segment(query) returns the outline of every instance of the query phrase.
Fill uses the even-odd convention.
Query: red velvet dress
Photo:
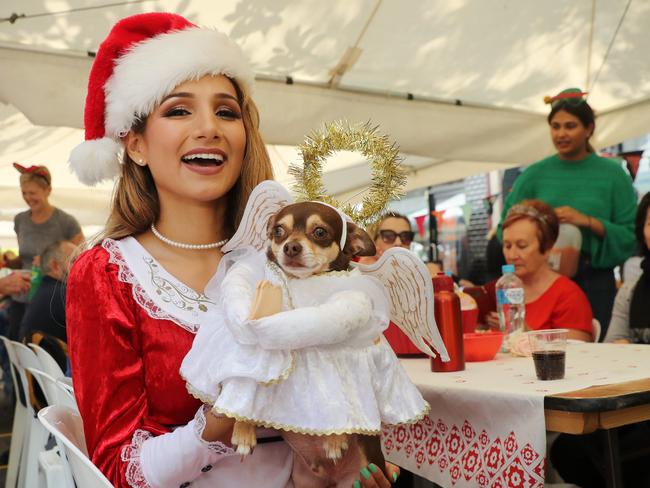
[[[206,296],[192,297],[192,291],[172,279],[132,237],[119,241],[109,240],[79,256],[68,278],[67,299],[68,336],[75,394],[83,421],[88,452],[92,460],[115,486],[179,486],[191,481],[193,486],[228,486],[244,472],[242,480],[250,486],[263,480],[270,481],[256,486],[285,486],[291,470],[291,453],[283,443],[262,444],[250,458],[255,458],[260,447],[273,447],[273,454],[243,463],[220,443],[208,443],[200,439],[204,421],[200,402],[188,394],[178,370],[183,358],[190,348],[197,325],[185,320],[204,301],[210,311]],[[141,449],[149,438],[160,442],[150,443],[147,453],[148,467],[140,459]],[[224,474],[223,479],[208,482],[207,475],[214,475],[214,470]],[[143,283],[147,276],[143,269],[150,270],[151,283]],[[265,473],[259,465],[276,465]],[[128,262],[125,256],[130,247],[132,252]],[[168,312],[179,307],[178,315]],[[145,269],[137,259],[144,260]]]

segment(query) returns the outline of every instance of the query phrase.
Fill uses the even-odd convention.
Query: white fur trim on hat
[[[107,136],[118,137],[129,131],[138,116],[147,115],[178,85],[189,80],[197,80],[206,75],[226,74],[250,90],[254,80],[254,76],[241,49],[224,34],[212,29],[195,27],[160,35],[134,45],[128,52],[117,60],[112,76],[108,80],[105,87],[106,99],[105,127]]]
[[[210,28],[189,27],[178,30],[168,31],[133,44],[113,62],[105,63],[109,71],[105,82],[101,81],[101,69],[95,76],[95,83],[99,80],[99,86],[93,87],[93,70],[89,82],[89,92],[86,104],[86,140],[71,152],[70,165],[81,181],[90,186],[103,180],[112,178],[119,174],[119,156],[123,148],[121,139],[133,126],[137,118],[149,115],[165,96],[181,83],[191,80],[197,80],[207,75],[225,75],[236,80],[239,85],[250,93],[254,80],[254,74],[240,48],[224,34]],[[142,19],[142,15],[124,19],[141,22],[147,21],[154,25],[162,20],[154,14],[144,14],[148,19]],[[94,97],[99,97],[101,109],[94,112],[87,107]],[[118,29],[117,33],[111,32],[111,43],[117,43],[123,33]],[[101,46],[96,61],[103,55]],[[123,29],[128,32],[129,26],[124,24]]]
[[[120,164],[119,157],[122,149],[122,145],[109,137],[86,141],[80,144],[73,149],[70,156],[69,162],[72,169],[82,183],[92,186],[104,180],[110,180],[116,177],[119,173]]]

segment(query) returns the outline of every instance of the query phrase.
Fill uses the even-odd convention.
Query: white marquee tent
[[[94,52],[114,21],[129,14],[155,10],[177,12],[202,25],[214,26],[228,33],[244,48],[257,74],[256,100],[262,115],[262,129],[280,178],[296,152],[290,147],[301,142],[305,134],[329,120],[370,121],[396,141],[407,156],[405,163],[411,172],[409,188],[422,187],[497,168],[527,164],[552,151],[547,132],[542,97],[573,85],[590,90],[589,101],[598,111],[596,147],[604,147],[649,131],[650,91],[650,65],[644,57],[650,50],[650,2],[638,0],[335,0],[325,2],[313,0],[6,0],[0,2],[0,220],[6,222],[21,205],[11,162],[45,163],[54,169],[55,203],[79,211],[81,221],[99,224],[98,214],[105,215],[109,186],[86,191],[66,170],[67,151],[81,139],[82,111],[87,75]],[[349,155],[328,166],[327,185],[334,194],[356,195],[371,175],[360,158]]]

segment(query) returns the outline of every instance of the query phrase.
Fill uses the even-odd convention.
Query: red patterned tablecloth
[[[430,373],[428,359],[404,359],[402,365],[432,407],[429,415],[416,424],[386,428],[382,436],[384,450],[389,460],[444,487],[475,488],[544,487],[546,441],[543,400],[546,395],[576,390],[599,384],[608,384],[645,378],[650,370],[650,349],[642,346],[603,344],[570,344],[567,349],[567,371],[565,380],[543,382],[536,380],[532,360],[528,358],[517,358],[501,354],[493,361],[482,363],[468,363],[466,371],[453,373]]]

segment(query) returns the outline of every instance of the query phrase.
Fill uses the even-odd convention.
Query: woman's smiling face
[[[25,181],[20,183],[22,195],[24,200],[32,211],[37,211],[47,206],[48,202],[48,198],[51,192],[51,187],[46,187],[33,181]]]
[[[197,81],[187,81],[177,86],[148,117],[143,134],[128,133],[126,147],[132,160],[149,166],[162,204],[167,200],[188,200],[204,202],[211,202],[225,196],[235,184],[240,176],[246,145],[246,134],[242,118],[242,111],[235,86],[226,76],[206,76]]]

